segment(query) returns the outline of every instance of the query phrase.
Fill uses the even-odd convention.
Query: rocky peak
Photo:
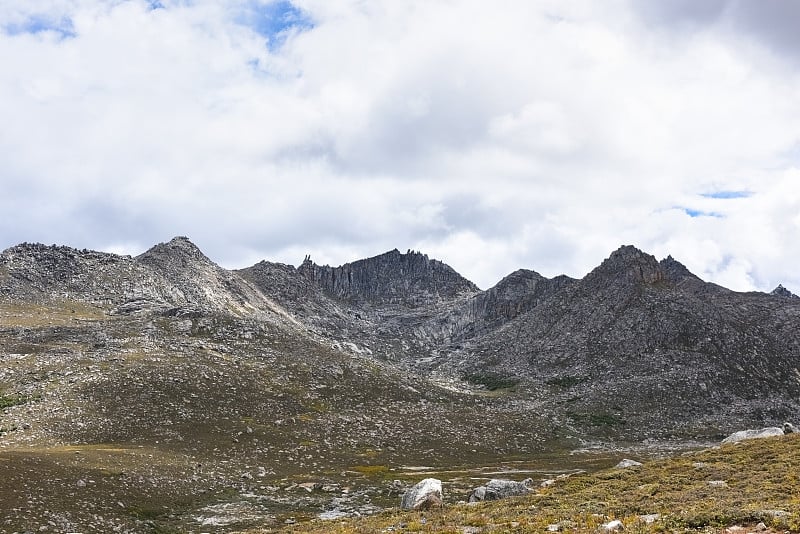
[[[585,277],[584,281],[591,285],[606,285],[614,283],[652,284],[663,281],[667,278],[664,271],[655,257],[642,251],[631,245],[621,247],[615,251],[603,262]]]
[[[190,264],[197,263],[206,264],[206,265],[214,263],[205,256],[199,248],[185,236],[178,236],[165,243],[159,243],[137,257],[136,260],[156,267],[163,267],[172,264],[176,264],[184,267]]]
[[[353,302],[370,302],[376,304],[402,304],[414,306],[433,303],[465,294],[475,293],[479,291],[475,285],[461,276],[449,266],[437,260],[429,259],[427,255],[411,250],[404,254],[395,249],[381,255],[336,267],[314,265],[310,257],[306,257],[298,270],[302,275],[316,283],[328,293],[345,300]]]
[[[671,283],[677,283],[683,280],[688,279],[699,280],[699,278],[688,270],[684,265],[676,260],[670,255],[658,263],[665,276]]]
[[[787,298],[798,299],[799,297],[787,289],[780,283],[775,289],[770,292],[770,294],[775,296]]]

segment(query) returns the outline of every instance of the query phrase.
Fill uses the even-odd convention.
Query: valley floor
[[[732,534],[751,532],[800,532],[800,435],[793,434],[783,437],[762,439],[698,451],[625,469],[612,468],[593,473],[566,477],[527,496],[473,505],[463,504],[450,505],[441,510],[422,512],[389,511],[372,517],[339,521],[319,521],[285,527],[285,531],[312,533],[432,532],[441,533],[538,532],[554,531],[575,532],[601,532],[614,519],[622,522],[621,530],[632,532],[725,532]],[[275,530],[248,530],[246,534],[258,534]]]

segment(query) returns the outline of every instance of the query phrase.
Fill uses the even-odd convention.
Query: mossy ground
[[[800,434],[757,440],[646,463],[639,468],[611,469],[564,478],[527,496],[476,505],[456,504],[437,510],[419,513],[389,511],[372,517],[339,521],[319,521],[286,527],[285,531],[315,533],[429,532],[444,533],[487,532],[545,532],[549,525],[560,525],[561,530],[572,532],[597,532],[601,525],[613,519],[621,519],[627,532],[718,532],[735,525],[752,526],[763,521],[771,531],[800,532]],[[658,513],[658,518],[648,522],[642,517]],[[270,530],[250,530],[247,534],[256,534]]]

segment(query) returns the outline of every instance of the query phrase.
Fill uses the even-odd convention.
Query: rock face
[[[529,478],[520,482],[506,479],[492,479],[483,486],[476,488],[469,497],[469,502],[473,502],[497,500],[529,493],[533,486],[533,481]]]
[[[433,304],[465,294],[473,294],[478,292],[478,288],[471,282],[462,277],[450,267],[439,261],[429,259],[427,255],[413,251],[403,254],[396,249],[378,256],[343,265],[339,267],[319,266],[314,264],[308,256],[297,270],[305,277],[312,280],[330,294],[349,302],[367,304],[404,304],[412,307]]]
[[[406,510],[426,510],[443,506],[442,484],[440,480],[433,478],[428,478],[419,482],[405,493],[401,500],[401,509]]]

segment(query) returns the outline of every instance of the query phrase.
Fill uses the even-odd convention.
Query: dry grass
[[[627,532],[717,532],[733,525],[753,525],[762,521],[773,531],[800,532],[800,434],[786,437],[757,440],[648,463],[638,468],[604,470],[594,474],[578,475],[563,479],[526,497],[476,505],[451,505],[442,510],[422,513],[406,513],[394,510],[372,517],[329,522],[317,521],[285,528],[291,532],[330,533],[417,532],[453,533],[476,532],[545,532],[549,525],[559,525],[562,530],[572,532],[597,532],[601,525],[612,519],[621,519]],[[641,516],[659,514],[658,519],[648,523]],[[251,530],[247,534],[254,534],[271,530]],[[784,511],[777,516],[769,511]]]
[[[26,302],[6,301],[0,302],[0,327],[24,327],[29,328],[49,326],[62,326],[71,325],[83,321],[96,321],[103,320],[108,318],[104,309],[87,303],[70,300],[43,303],[35,304]]]

